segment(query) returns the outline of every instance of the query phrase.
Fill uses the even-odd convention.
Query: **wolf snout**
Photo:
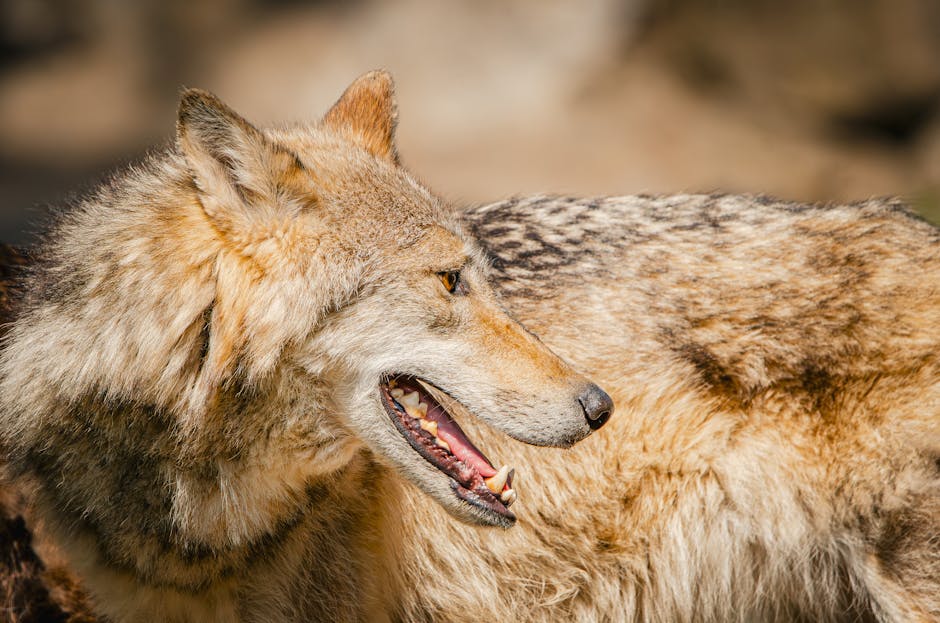
[[[592,430],[596,430],[602,427],[609,419],[613,410],[613,402],[608,394],[595,384],[589,383],[582,391],[577,398],[589,426]]]

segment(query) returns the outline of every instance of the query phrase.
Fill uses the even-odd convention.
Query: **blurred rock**
[[[626,43],[625,49],[651,48],[693,88],[746,102],[761,115],[782,115],[787,122],[802,121],[820,130],[830,130],[840,138],[868,139],[900,144],[912,141],[940,106],[940,4],[932,0],[837,0],[796,0],[784,3],[767,0],[657,0],[647,6],[641,36]]]

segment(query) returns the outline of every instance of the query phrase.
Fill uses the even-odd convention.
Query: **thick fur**
[[[400,618],[410,620],[497,620],[511,612],[513,620],[645,621],[940,620],[940,286],[940,231],[894,202],[871,201],[849,206],[807,206],[754,197],[684,196],[582,200],[546,197],[514,200],[471,210],[464,217],[492,261],[494,279],[509,309],[558,352],[596,377],[613,394],[619,412],[602,432],[569,451],[535,451],[480,430],[482,443],[521,468],[518,526],[504,535],[480,534],[438,518],[439,512],[411,495],[400,531],[411,535],[427,525],[445,526],[406,544],[389,557],[401,582]]]
[[[12,474],[29,488],[37,515],[81,576],[99,610],[113,621],[352,620],[374,617],[383,593],[374,558],[383,546],[374,511],[391,467],[463,521],[508,527],[513,520],[456,497],[449,477],[415,452],[381,405],[379,387],[390,374],[406,373],[428,380],[475,415],[521,442],[568,447],[593,431],[580,397],[594,387],[506,313],[486,279],[487,262],[452,211],[398,165],[391,137],[396,113],[389,76],[375,72],[356,81],[319,124],[260,131],[206,92],[188,91],[182,96],[176,147],[115,178],[61,219],[37,257],[0,357],[0,433]],[[449,292],[439,274],[460,270],[460,291]]]
[[[387,76],[373,73],[356,82],[320,124],[259,131],[206,93],[184,94],[177,147],[115,180],[62,219],[23,288],[25,294],[0,357],[0,429],[12,469],[53,541],[79,572],[97,611],[115,621],[457,620],[461,621],[936,620],[940,613],[940,231],[885,200],[824,208],[733,196],[628,197],[594,200],[541,197],[509,201],[456,213],[401,170],[391,139],[396,115]],[[377,404],[376,384],[390,371],[421,375],[450,392],[459,422],[490,456],[517,468],[518,523],[507,531],[469,524],[493,522],[455,500],[440,473],[412,451]],[[598,380],[618,407],[608,425],[570,451],[522,444],[569,446],[588,434],[575,397],[587,382],[575,367]],[[455,298],[444,291],[435,273],[461,267],[470,294]]]

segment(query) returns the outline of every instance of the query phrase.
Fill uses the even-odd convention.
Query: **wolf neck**
[[[240,557],[240,551],[287,528],[311,506],[321,503],[323,484],[344,478],[343,470],[356,459],[360,446],[353,439],[319,434],[321,406],[310,401],[301,405],[281,388],[270,387],[247,398],[243,391],[231,387],[219,395],[212,409],[204,413],[199,433],[182,436],[172,416],[152,407],[98,398],[86,399],[55,415],[43,438],[22,449],[23,468],[47,483],[58,512],[75,515],[74,501],[79,501],[81,514],[108,550],[128,544],[127,553],[135,558],[133,543],[140,540],[159,542],[161,550],[206,551],[217,557]],[[142,519],[141,523],[124,521],[129,516]]]
[[[310,380],[288,370],[280,369],[276,371],[278,380],[263,383],[266,389],[246,398],[244,390],[228,389],[218,397],[199,435],[191,440],[184,452],[187,468],[176,473],[172,511],[173,522],[180,533],[214,548],[242,547],[271,536],[275,529],[289,524],[314,505],[323,504],[323,486],[342,478],[342,472],[355,458],[361,447],[356,439],[328,429],[321,419],[327,404],[315,398],[300,399],[290,388]]]
[[[0,357],[0,417],[14,467],[38,483],[37,507],[74,561],[80,563],[94,593],[96,576],[119,573],[133,586],[192,593],[208,590],[216,578],[230,583],[276,558],[284,568],[306,556],[343,555],[317,550],[335,546],[315,536],[367,514],[368,495],[346,496],[347,491],[368,492],[375,473],[357,441],[321,421],[330,406],[328,394],[309,390],[316,381],[281,363],[261,381],[240,384],[234,376],[201,401],[200,373],[204,365],[207,317],[216,295],[213,274],[217,243],[206,225],[180,163],[172,156],[148,165],[158,171],[130,173],[145,178],[125,187],[153,188],[152,180],[162,176],[179,182],[132,198],[111,196],[106,189],[61,226],[46,262],[29,285],[30,295]],[[201,406],[189,411],[182,425],[179,405]],[[166,249],[174,249],[173,261],[159,260]]]
[[[121,603],[123,609],[103,611],[112,621],[165,620],[233,621],[223,614],[261,609],[243,620],[290,620],[292,615],[271,616],[272,609],[330,592],[310,608],[311,620],[334,620],[332,610],[353,604],[370,607],[377,592],[370,583],[380,580],[371,559],[377,518],[375,498],[383,474],[357,442],[334,430],[329,437],[320,433],[319,420],[326,404],[315,399],[299,404],[290,390],[300,379],[289,370],[278,370],[281,384],[265,384],[254,393],[233,385],[219,394],[213,409],[203,414],[200,436],[181,438],[171,416],[152,407],[92,398],[48,416],[44,438],[22,450],[20,466],[39,484],[37,506],[57,544],[64,549],[93,596],[109,608]],[[331,570],[322,576],[304,578],[310,560],[326,561],[316,567]],[[367,619],[357,614],[336,619]],[[241,597],[253,596],[248,606]]]

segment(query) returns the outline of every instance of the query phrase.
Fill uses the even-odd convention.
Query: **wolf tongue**
[[[451,452],[462,462],[473,467],[484,478],[488,478],[496,474],[496,470],[478,448],[470,441],[452,418],[437,405],[432,405],[428,411],[426,418],[437,423],[437,437],[447,443]]]

